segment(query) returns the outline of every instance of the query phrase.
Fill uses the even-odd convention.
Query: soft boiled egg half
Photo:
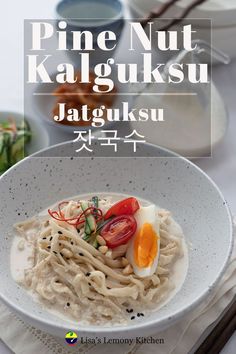
[[[142,207],[136,212],[134,216],[137,222],[137,229],[135,234],[129,242],[127,250],[126,256],[128,260],[132,266],[135,274],[140,277],[144,277],[151,276],[156,270],[158,263],[159,256],[160,252],[160,238],[159,233],[160,225],[157,214],[157,209],[155,205],[151,205],[146,207]]]

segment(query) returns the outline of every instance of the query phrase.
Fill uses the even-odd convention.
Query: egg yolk
[[[154,230],[151,224],[147,223],[143,224],[140,230],[139,230],[134,242],[134,255],[135,263],[140,267],[144,268],[152,265],[154,261],[158,251],[158,246],[157,242],[158,236]]]

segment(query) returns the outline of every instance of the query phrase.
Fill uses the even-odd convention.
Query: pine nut
[[[96,238],[98,243],[102,246],[106,246],[106,242],[102,236],[98,235]]]
[[[108,247],[106,246],[101,246],[97,249],[103,254],[104,254],[108,251]]]
[[[24,250],[25,246],[25,240],[23,239],[21,240],[20,240],[17,247],[19,251],[20,249],[20,251],[23,250]]]
[[[117,258],[125,255],[127,250],[128,244],[124,244],[126,245],[121,245],[117,247],[114,250],[113,248],[112,254],[112,258],[115,259]]]
[[[131,265],[129,263],[123,270],[123,274],[125,275],[129,275],[133,273],[133,269]]]
[[[46,240],[44,240],[40,242],[40,246],[44,249],[46,249],[49,244]]]
[[[107,258],[111,258],[112,260],[112,250],[108,250],[105,255]]]
[[[64,257],[69,258],[71,258],[73,255],[73,253],[69,250],[65,248],[63,248],[60,252],[62,253]]]
[[[124,268],[125,267],[129,264],[129,263],[127,259],[128,258],[122,257],[121,261]]]

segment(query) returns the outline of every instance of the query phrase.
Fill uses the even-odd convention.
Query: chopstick
[[[223,348],[236,329],[236,296],[228,309],[219,322],[200,346],[195,352],[195,354],[218,354]]]
[[[168,29],[182,21],[194,8],[209,0],[194,0],[189,6],[184,9],[183,13],[178,16],[178,17],[173,19],[166,25],[159,29],[160,30],[164,31]],[[162,15],[173,5],[180,0],[171,0],[159,8],[152,10],[148,16],[141,21],[142,26],[145,27],[149,21],[150,21],[155,18],[159,18]]]
[[[144,28],[150,20],[154,18],[158,18],[164,14],[169,8],[177,2],[180,0],[171,0],[161,6],[152,10],[151,11],[149,15],[144,18],[141,22],[141,24]]]

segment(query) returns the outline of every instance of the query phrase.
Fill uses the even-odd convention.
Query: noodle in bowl
[[[143,317],[148,310],[155,309],[168,302],[180,288],[186,275],[188,262],[187,250],[181,228],[173,219],[168,211],[156,207],[156,221],[158,225],[158,237],[160,237],[160,250],[156,254],[158,262],[152,271],[146,267],[147,276],[141,278],[139,270],[134,271],[127,260],[126,255],[130,249],[130,241],[113,248],[98,244],[94,247],[94,237],[92,233],[90,238],[92,242],[87,242],[86,237],[84,223],[80,223],[80,228],[76,227],[74,220],[68,223],[53,217],[46,212],[40,216],[15,224],[15,230],[19,233],[13,243],[11,258],[11,267],[15,280],[27,289],[31,290],[45,306],[56,314],[76,320],[82,324],[107,325],[127,324],[136,317]],[[62,202],[61,214],[68,220],[80,215],[82,211],[79,205],[82,198],[78,197]],[[114,201],[121,199],[116,195],[103,197],[99,195],[99,208],[103,214],[114,205]],[[149,214],[153,211],[152,205],[140,207],[139,213],[134,214],[139,219],[145,212]],[[139,247],[145,248],[147,241],[145,239]],[[87,203],[92,198],[88,196],[83,202]],[[130,261],[134,262],[131,254]],[[142,250],[147,253],[151,250]],[[28,259],[29,265],[25,265]],[[23,258],[23,263],[19,260]]]
[[[68,330],[77,332],[79,337],[86,336],[90,338],[128,338],[153,334],[168,327],[194,308],[208,296],[223,274],[232,250],[232,225],[230,213],[222,195],[213,182],[191,162],[161,148],[146,144],[142,146],[143,151],[155,150],[158,158],[129,159],[125,158],[107,158],[102,160],[98,158],[73,159],[61,156],[71,156],[71,143],[64,143],[46,150],[43,157],[39,154],[25,159],[5,173],[0,179],[1,217],[0,224],[1,238],[0,261],[1,299],[27,322],[51,334],[63,337]],[[133,234],[127,241],[114,240],[106,214],[115,203],[129,197],[136,198],[140,206],[132,215],[136,222]],[[93,232],[98,231],[101,223],[107,221],[100,234],[107,244],[94,246],[93,239],[85,239],[85,229],[89,210],[97,223]],[[93,195],[99,198],[98,209],[81,209],[81,202],[91,202]],[[152,224],[152,242],[144,242],[146,230],[150,230]],[[149,250],[148,263],[144,266],[146,259],[143,255]],[[62,204],[59,211],[59,202],[67,202]],[[57,153],[58,157],[49,157]]]

